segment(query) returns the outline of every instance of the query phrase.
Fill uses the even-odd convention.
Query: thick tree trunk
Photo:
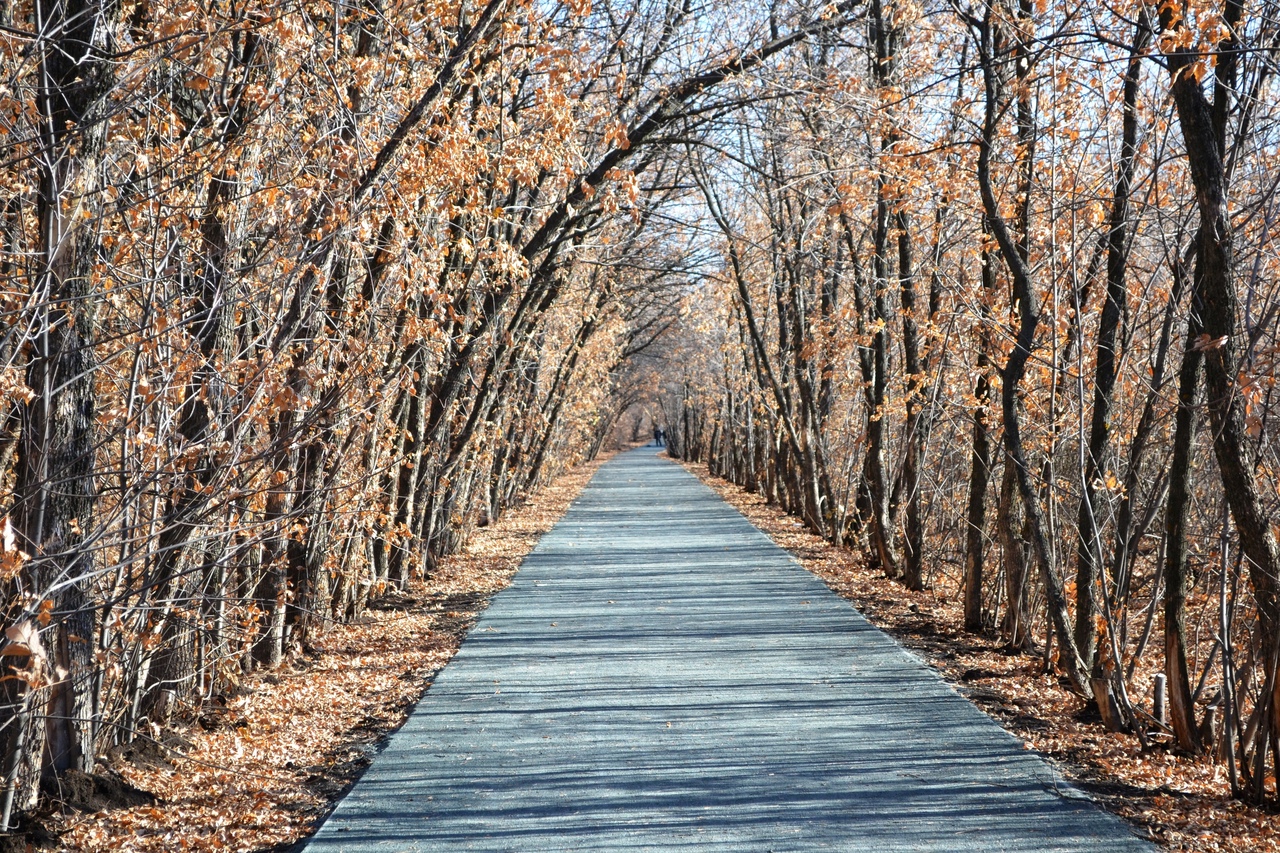
[[[170,709],[157,707],[156,702],[187,698],[194,684],[193,656],[171,644],[189,641],[188,616],[180,615],[190,606],[183,596],[174,593],[192,586],[181,582],[177,573],[194,531],[205,521],[200,516],[210,501],[209,486],[220,468],[208,447],[211,430],[216,430],[226,405],[222,361],[231,349],[234,337],[236,303],[233,282],[227,275],[230,247],[227,223],[231,220],[230,207],[238,182],[226,169],[210,178],[201,224],[200,256],[204,262],[196,285],[196,297],[191,319],[202,361],[187,386],[179,417],[178,432],[192,447],[206,445],[193,467],[187,472],[182,490],[168,500],[158,541],[151,595],[167,612],[159,654],[149,673],[147,692],[139,712],[148,717],[159,711],[165,717]],[[250,38],[237,62],[247,66],[253,62],[258,41]],[[244,122],[243,111],[228,121],[227,142],[239,134]]]
[[[1191,345],[1202,349],[1208,409],[1214,435],[1214,451],[1232,518],[1249,570],[1258,611],[1260,647],[1269,669],[1274,667],[1280,642],[1278,592],[1280,581],[1280,556],[1270,518],[1256,481],[1253,447],[1248,436],[1243,398],[1238,385],[1244,341],[1239,326],[1234,257],[1234,236],[1228,204],[1228,177],[1225,167],[1226,123],[1234,88],[1239,46],[1234,35],[1244,9],[1237,0],[1227,0],[1223,17],[1229,36],[1219,47],[1214,101],[1211,105],[1192,67],[1200,58],[1188,47],[1166,54],[1173,82],[1172,91],[1200,215],[1199,239],[1195,270],[1195,290],[1201,302],[1202,333]],[[1271,733],[1277,728],[1280,703],[1271,698],[1272,717],[1254,748],[1265,759]],[[1172,8],[1162,9],[1161,25],[1173,27]],[[1268,683],[1280,690],[1280,679],[1267,672]]]
[[[111,86],[111,29],[117,8],[111,0],[37,0],[34,7],[40,67],[45,84],[37,99],[43,129],[37,216],[41,252],[27,383],[35,394],[24,414],[13,516],[23,549],[31,555],[24,584],[38,602],[51,595],[56,626],[50,646],[51,663],[58,676],[51,689],[43,743],[33,726],[28,728],[23,760],[17,770],[21,806],[31,806],[37,786],[32,774],[43,754],[46,770],[92,769],[95,751],[94,663],[95,610],[87,595],[95,563],[87,543],[96,526],[96,334],[97,293],[93,284],[103,197],[99,190],[99,158],[106,139],[106,96]],[[11,732],[18,708],[0,710],[0,723]],[[12,739],[6,745],[11,755],[16,745]]]

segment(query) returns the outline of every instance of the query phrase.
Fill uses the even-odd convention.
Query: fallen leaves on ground
[[[477,530],[465,552],[442,560],[433,577],[378,599],[355,623],[337,626],[314,640],[312,654],[292,660],[281,669],[249,677],[239,695],[217,706],[201,708],[187,730],[160,738],[165,748],[117,751],[112,769],[129,783],[158,797],[155,805],[64,818],[53,829],[61,831],[61,848],[73,851],[257,851],[286,848],[310,832],[369,761],[377,743],[396,727],[456,650],[492,594],[506,587],[523,559],[564,512],[604,459],[569,472],[539,492],[529,504],[509,512],[497,524]]]
[[[1108,810],[1128,820],[1138,834],[1174,851],[1231,851],[1241,853],[1273,853],[1280,850],[1280,822],[1272,813],[1232,800],[1222,766],[1157,748],[1144,753],[1136,736],[1108,732],[1087,716],[1085,702],[1067,689],[1057,675],[1047,674],[1039,657],[1005,651],[999,638],[964,633],[959,578],[940,573],[930,590],[914,592],[872,570],[855,552],[833,546],[807,530],[799,520],[734,484],[710,475],[705,464],[684,465],[836,592],[853,603],[866,618],[916,652],[972,702],[1033,749],[1050,758],[1067,779]]]
[[[409,708],[452,655],[492,594],[508,585],[521,560],[560,517],[600,463],[573,470],[496,525],[478,530],[466,552],[443,560],[434,578],[382,599],[356,623],[336,627],[315,642],[315,654],[292,661],[281,670],[252,676],[241,695],[219,707],[203,709],[187,731],[164,739],[168,747],[142,759],[119,756],[114,768],[130,783],[157,796],[158,804],[67,818],[60,827],[62,848],[73,851],[256,851],[285,849],[309,833],[368,761],[378,741],[402,722]],[[872,621],[920,654],[972,701],[1033,748],[1054,760],[1066,777],[1108,809],[1128,819],[1140,833],[1175,851],[1280,851],[1275,816],[1230,799],[1221,767],[1160,750],[1142,754],[1136,739],[1078,719],[1085,706],[1032,656],[1004,653],[997,638],[965,635],[955,580],[941,575],[932,590],[916,594],[868,569],[852,551],[834,548],[773,506],[695,465],[688,467]]]

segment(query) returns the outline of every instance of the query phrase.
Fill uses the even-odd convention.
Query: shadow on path
[[[1152,851],[1121,822],[1099,810],[910,654],[876,629],[686,471],[644,447],[610,461],[521,567],[513,586],[499,595],[401,729],[308,845],[309,853],[381,851],[900,851]]]

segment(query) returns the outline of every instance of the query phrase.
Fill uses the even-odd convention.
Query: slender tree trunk
[[[1086,666],[1092,667],[1097,647],[1096,606],[1097,596],[1106,592],[1098,589],[1103,550],[1096,484],[1106,472],[1111,430],[1112,397],[1118,373],[1117,356],[1117,335],[1122,316],[1126,313],[1127,282],[1126,278],[1129,250],[1129,205],[1137,151],[1138,120],[1137,101],[1142,59],[1151,32],[1144,6],[1140,12],[1123,88],[1123,119],[1121,157],[1117,169],[1112,208],[1108,225],[1107,288],[1097,339],[1093,408],[1082,480],[1082,494],[1078,514],[1076,645]]]
[[[1009,648],[1023,650],[1029,648],[1031,640],[1026,547],[1022,534],[1026,527],[1022,496],[1018,489],[1016,466],[1006,458],[1000,492],[997,523],[1004,564],[1006,608],[1001,628]]]
[[[922,511],[922,473],[924,448],[927,426],[925,415],[927,388],[927,379],[921,348],[916,289],[916,276],[913,264],[909,214],[901,207],[896,215],[898,234],[898,270],[903,311],[903,345],[907,387],[907,417],[902,478],[906,499],[906,513],[904,547],[904,582],[909,589],[922,590],[924,585],[923,560],[924,538]]]
[[[1039,299],[1031,271],[1004,220],[992,186],[991,158],[999,112],[995,60],[992,41],[993,10],[989,7],[982,21],[970,20],[977,30],[985,91],[985,115],[979,150],[978,178],[986,220],[997,243],[1013,284],[1013,299],[1018,311],[1015,342],[1002,371],[1002,416],[1007,464],[1014,465],[1033,550],[1045,588],[1049,613],[1058,635],[1061,649],[1060,662],[1075,688],[1085,696],[1092,692],[1090,673],[1080,656],[1070,629],[1070,613],[1062,583],[1052,562],[1052,553],[1037,489],[1026,457],[1018,408],[1018,388],[1025,375],[1027,363],[1035,347],[1040,317]]]
[[[1165,670],[1169,703],[1169,720],[1180,748],[1190,752],[1197,752],[1200,746],[1189,679],[1186,645],[1186,601],[1190,585],[1186,528],[1191,501],[1196,395],[1203,357],[1196,344],[1201,331],[1198,302],[1193,293],[1185,346],[1179,374],[1178,402],[1168,496],[1165,515],[1166,554],[1164,600]]]
[[[992,256],[984,249],[981,254],[981,279],[982,285],[978,334],[977,377],[974,394],[975,400],[971,449],[971,462],[966,519],[967,523],[964,578],[964,608],[965,630],[976,634],[985,630],[982,608],[982,582],[985,559],[987,495],[992,463],[992,444],[990,436],[989,415],[991,362],[990,358],[989,301],[994,295],[996,283]]]
[[[1156,409],[1166,378],[1166,364],[1173,333],[1175,313],[1184,291],[1187,276],[1183,273],[1181,261],[1174,264],[1174,285],[1166,307],[1150,383],[1129,450],[1125,489],[1117,515],[1112,571],[1117,578],[1125,578],[1120,584],[1123,591],[1127,589],[1137,551],[1137,543],[1145,528],[1140,525],[1137,531],[1133,531],[1133,510],[1143,476],[1145,456],[1156,426]],[[1153,497],[1148,515],[1157,503]],[[1166,486],[1170,478],[1165,477]]]

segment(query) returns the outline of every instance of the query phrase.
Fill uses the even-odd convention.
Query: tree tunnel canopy
[[[274,665],[331,621],[355,617],[373,595],[408,582],[564,467],[664,425],[678,454],[765,495],[916,589],[954,578],[972,631],[1001,631],[1012,648],[1042,650],[1115,728],[1172,735],[1181,749],[1225,757],[1235,792],[1275,798],[1280,646],[1276,431],[1275,62],[1280,33],[1273,1],[1191,4],[849,0],[838,2],[267,0],[16,0],[0,8],[0,474],[6,677],[0,681],[0,741],[9,810],[35,806],[41,775],[90,768],[101,750],[206,699],[242,669]],[[1166,679],[1171,712],[1158,722],[1138,706],[1154,668]]]

